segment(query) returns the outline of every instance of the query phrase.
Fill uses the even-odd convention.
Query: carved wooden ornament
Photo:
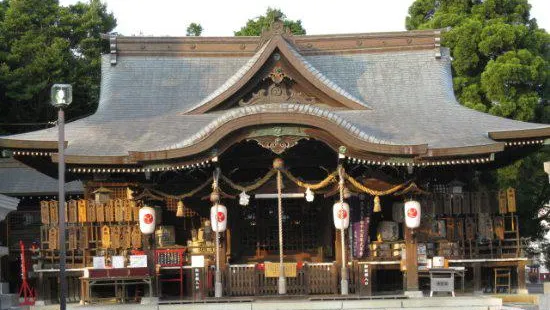
[[[50,217],[49,202],[47,201],[42,201],[40,202],[41,210],[41,220],[42,224],[46,224],[46,225],[50,223]]]
[[[253,140],[257,142],[261,146],[272,151],[277,154],[281,154],[290,148],[298,144],[299,141],[303,139],[307,139],[306,137],[296,136],[263,136],[259,137],[255,137],[248,140]]]
[[[106,225],[103,225],[101,229],[101,240],[102,248],[106,249],[111,247],[111,234],[110,227]]]

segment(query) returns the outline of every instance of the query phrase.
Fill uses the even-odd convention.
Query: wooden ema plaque
[[[119,226],[112,226],[111,229],[111,244],[110,248],[115,249],[117,249],[121,247],[121,227]]]
[[[113,222],[114,220],[114,212],[115,204],[113,200],[109,200],[109,201],[105,206],[104,210],[105,216],[105,221],[108,222]]]
[[[49,202],[50,218],[50,224],[58,224],[58,202],[53,200]]]
[[[77,201],[75,200],[70,200],[68,203],[68,214],[67,218],[69,223],[76,223],[77,221]]]
[[[470,240],[471,241],[475,239],[476,231],[477,230],[475,220],[472,218],[466,218],[465,228],[466,232],[466,240]]]
[[[123,225],[121,235],[122,233],[121,240],[121,247],[124,249],[128,249],[132,247],[131,241],[132,227],[130,226],[124,226]]]
[[[500,216],[498,216],[494,218],[494,231],[497,238],[497,239],[502,240],[504,240],[504,218]]]
[[[106,249],[111,247],[111,234],[110,227],[106,225],[105,225],[101,227],[101,240],[102,248]]]
[[[49,202],[47,201],[42,201],[40,202],[41,210],[41,218],[42,224],[44,224],[46,225],[50,223],[50,215]]]
[[[86,200],[79,200],[78,203],[78,216],[79,222],[83,222],[81,223],[87,222],[87,212],[86,208],[87,202]]]
[[[114,215],[115,213],[115,221],[118,222],[123,222],[124,220],[124,214],[123,216],[124,208],[124,204],[122,200],[123,199],[116,199],[115,202]]]
[[[500,190],[498,194],[498,202],[499,212],[500,214],[504,214],[507,213],[507,191]]]
[[[70,227],[68,230],[68,250],[69,250],[73,251],[77,249],[78,240],[77,229],[76,227]]]
[[[52,227],[48,229],[48,248],[51,250],[57,250],[58,248],[58,231],[56,227]]]
[[[517,212],[516,211],[516,194],[515,189],[510,187],[506,190],[508,207],[508,212],[513,213]]]
[[[131,222],[133,217],[132,211],[131,204],[129,200],[124,200],[123,203],[123,207],[124,221],[129,222]]]
[[[89,244],[89,231],[88,227],[80,227],[79,230],[79,239],[78,241],[80,250],[81,249],[87,249]]]
[[[137,202],[132,200],[131,202],[130,200],[130,204],[132,212],[133,221],[139,222],[139,208],[137,204]]]
[[[101,223],[105,221],[105,208],[104,204],[98,203],[96,206],[96,221]]]
[[[96,223],[97,216],[95,208],[95,201],[91,200],[88,200],[88,205],[86,217],[88,220],[88,222]]]
[[[142,244],[142,239],[141,241],[142,236],[140,230],[138,226],[134,226],[132,227],[131,238],[131,244],[132,248],[136,249],[141,248]]]

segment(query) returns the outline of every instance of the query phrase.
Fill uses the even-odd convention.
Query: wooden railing
[[[338,271],[333,263],[312,263],[305,264],[298,270],[296,277],[286,277],[287,295],[293,295],[318,294],[332,294],[337,293]],[[265,277],[264,270],[259,270],[255,264],[243,264],[241,265],[229,265],[226,272],[226,291],[228,296],[250,296],[261,295],[266,296],[278,294],[278,278],[274,277]]]

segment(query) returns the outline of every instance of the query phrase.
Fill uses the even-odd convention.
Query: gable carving
[[[308,95],[301,91],[294,89],[292,81],[287,81],[280,83],[271,83],[255,92],[248,98],[239,99],[238,106],[247,106],[257,104],[280,103],[290,103],[313,104],[320,102],[316,97]]]

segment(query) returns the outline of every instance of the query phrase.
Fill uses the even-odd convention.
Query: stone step
[[[9,309],[14,306],[18,306],[19,304],[19,299],[17,294],[0,294],[0,309],[2,310]]]

